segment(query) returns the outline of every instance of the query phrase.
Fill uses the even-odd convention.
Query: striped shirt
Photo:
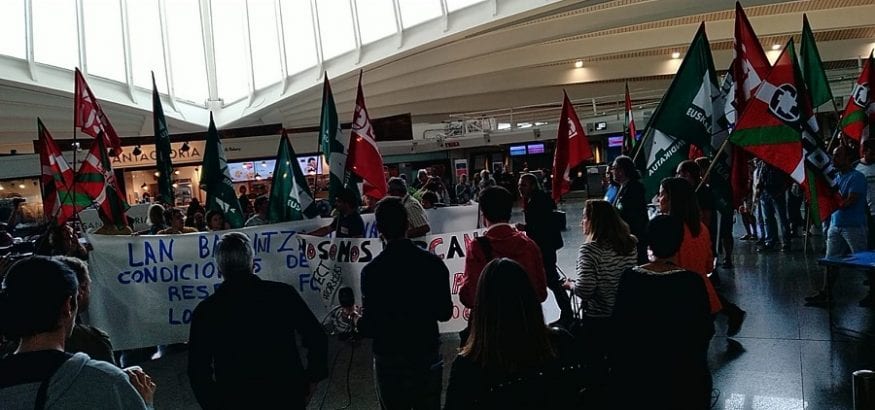
[[[429,222],[424,209],[418,200],[410,195],[406,195],[402,201],[407,213],[408,223],[408,229],[421,227],[429,224]]]
[[[635,266],[637,261],[637,250],[633,247],[630,252],[625,255],[621,255],[607,245],[594,242],[582,243],[579,252],[577,267],[577,278],[575,282],[574,293],[582,299],[581,306],[584,310],[583,314],[589,317],[608,317],[612,315],[619,283],[624,270]]]

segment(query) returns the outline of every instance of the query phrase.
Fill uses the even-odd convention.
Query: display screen
[[[228,163],[228,168],[230,176],[233,182],[240,182],[269,179],[272,178],[272,174],[275,166],[275,160],[264,160],[262,161],[246,161],[242,162]]]
[[[537,143],[535,144],[528,144],[527,146],[527,150],[528,154],[543,154],[545,151],[545,147],[543,143]]]
[[[608,137],[608,147],[622,147],[623,145],[623,140],[624,136],[622,135],[618,135],[620,136],[614,136]]]
[[[298,156],[297,159],[302,172],[305,176],[308,175],[323,174],[323,166],[321,156],[317,155],[307,155],[303,156]]]
[[[526,146],[524,145],[516,145],[514,146],[510,146],[509,156],[522,156],[526,154]]]

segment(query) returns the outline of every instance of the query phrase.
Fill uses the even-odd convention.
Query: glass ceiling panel
[[[317,57],[313,24],[309,1],[281,1],[281,8],[284,38],[287,58],[287,67],[289,75],[298,73],[316,65]]]
[[[76,2],[68,0],[33,0],[32,4],[34,27],[33,26],[34,56],[35,61],[72,70],[79,65],[77,24],[76,15]]]
[[[319,12],[320,30],[323,53],[323,59],[327,60],[354,49],[355,47],[355,37],[350,6],[348,0],[317,0],[317,5]]]
[[[154,71],[159,92],[165,94],[169,93],[166,78],[166,73],[162,39],[158,0],[126,0],[128,9],[128,21],[130,34],[132,66],[134,85],[152,90],[151,78],[151,72]]]
[[[23,59],[26,58],[26,45],[25,40],[26,36],[25,25],[24,0],[5,0],[0,3],[0,40],[0,54],[7,55]]]
[[[83,3],[84,13],[84,22],[86,61],[87,69],[89,74],[124,82],[126,82],[126,72],[125,72],[120,3],[119,0],[89,0]]]
[[[483,0],[447,0],[447,7],[450,12],[458,10],[469,6],[478,3],[485,1]]]
[[[396,30],[394,7],[394,0],[357,0],[356,10],[357,10],[361,39],[362,44],[368,44],[385,37],[395,34]]]
[[[248,2],[254,80],[256,90],[280,81],[282,77],[282,69],[276,21],[276,11],[274,2],[261,0],[249,1]]]
[[[173,68],[172,72],[175,94],[179,98],[203,105],[208,97],[207,76],[204,57],[203,40],[199,6],[197,0],[174,0],[166,2],[167,8],[166,14],[167,18],[171,60]]]
[[[442,15],[440,0],[399,0],[402,18],[402,25],[405,29],[438,17]]]
[[[226,104],[248,95],[250,79],[247,66],[249,58],[245,50],[245,2],[240,0],[211,0],[213,32],[214,37],[218,93]]]

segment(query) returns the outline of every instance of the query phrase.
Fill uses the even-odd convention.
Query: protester
[[[826,235],[826,258],[837,258],[862,251],[867,248],[867,237],[866,226],[868,209],[866,199],[868,188],[866,178],[863,174],[852,167],[853,151],[847,146],[841,145],[833,151],[833,164],[839,172],[837,180],[838,193],[841,198],[837,208],[831,215]],[[826,306],[829,302],[829,293],[836,279],[836,275],[830,275],[828,269],[824,276],[824,284],[820,291],[805,298],[807,306]],[[859,302],[860,306],[872,306],[872,297],[871,292],[864,299]],[[870,285],[873,276],[869,274]]]
[[[478,200],[482,217],[486,226],[485,232],[477,239],[470,242],[467,246],[464,271],[459,292],[459,299],[465,307],[476,309],[476,292],[480,274],[487,263],[493,259],[503,257],[511,259],[520,264],[528,274],[539,302],[546,300],[547,292],[545,273],[541,252],[536,243],[509,223],[513,204],[513,197],[506,189],[492,186],[482,191]]]
[[[854,169],[863,174],[867,182],[867,188],[866,200],[868,209],[867,216],[868,233],[867,240],[868,249],[875,249],[875,139],[868,139],[862,142],[862,156]]]
[[[473,198],[473,193],[471,185],[468,181],[468,175],[463,173],[460,177],[459,183],[456,185],[455,190],[457,203],[461,205],[469,203]]]
[[[408,192],[406,183],[403,179],[396,177],[392,177],[387,183],[389,195],[401,198],[406,210],[408,221],[408,230],[406,234],[407,238],[418,238],[423,236],[431,231],[427,216],[420,202],[411,196]]]
[[[619,184],[614,180],[613,175],[613,170],[612,166],[608,166],[608,168],[604,178],[603,185],[605,192],[603,199],[611,204],[615,203],[616,197],[619,190]]]
[[[699,274],[705,283],[705,287],[709,297],[709,301],[712,314],[721,313],[727,315],[727,336],[734,336],[739,332],[747,313],[736,305],[730,302],[716,291],[707,275],[714,270],[714,261],[708,228],[702,221],[695,192],[690,184],[682,178],[665,178],[660,185],[660,189],[658,197],[660,212],[677,217],[683,222],[684,234],[682,244],[676,255],[678,266]]]
[[[438,195],[432,191],[423,191],[421,197],[421,202],[423,209],[431,209],[435,208],[439,201]]]
[[[36,254],[40,255],[51,256],[61,255],[75,257],[82,260],[88,260],[88,250],[80,243],[77,235],[70,225],[65,224],[63,225],[55,225],[50,228],[48,232],[41,236],[38,242]]]
[[[78,283],[78,290],[77,299],[78,311],[73,330],[66,342],[65,351],[72,353],[81,352],[85,353],[94,360],[101,360],[115,365],[112,345],[108,335],[100,329],[84,324],[82,320],[82,314],[88,310],[90,299],[91,278],[88,269],[87,263],[79,259],[65,256],[56,256],[52,258],[62,263],[69,269],[75,273]]]
[[[496,186],[497,184],[495,179],[491,175],[490,171],[485,169],[480,172],[480,180],[478,186],[479,192],[489,187]]]
[[[206,216],[206,220],[208,224],[207,227],[209,231],[216,231],[230,229],[229,224],[225,221],[224,213],[220,210],[214,209],[207,212]]]
[[[428,191],[435,193],[437,197],[437,201],[432,202],[435,204],[440,203],[445,205],[452,203],[451,198],[447,189],[440,177],[433,176],[429,178],[428,182],[421,188],[420,193],[421,195]]]
[[[240,205],[242,214],[243,213],[245,217],[249,215],[253,212],[252,207],[252,203],[248,194],[247,193],[247,189],[246,185],[241,185],[239,188],[239,194],[238,201]]]
[[[364,237],[364,223],[358,211],[358,207],[356,203],[357,195],[352,191],[348,189],[344,189],[335,196],[335,206],[337,214],[331,224],[324,226],[309,233],[310,235],[321,236],[325,236],[331,232],[335,232],[335,237],[340,238],[360,238]]]
[[[637,246],[638,262],[643,263],[647,262],[646,240],[647,242],[646,229],[648,218],[644,186],[639,180],[640,176],[634,165],[632,159],[626,156],[617,156],[612,165],[612,175],[619,187],[614,204],[623,219],[628,225],[632,234],[639,240]]]
[[[102,226],[98,229],[93,232],[94,234],[107,235],[129,235],[134,234],[132,230],[129,226],[125,225],[119,226],[115,223],[108,216],[107,217],[101,209],[97,211],[100,221],[101,219]]]
[[[208,231],[204,214],[200,212],[196,212],[193,216],[190,226],[196,229],[197,231],[202,232]],[[189,220],[186,218],[186,224],[189,224]]]
[[[148,375],[138,368],[122,370],[105,361],[93,360],[85,353],[65,354],[66,340],[72,333],[77,315],[77,291],[79,286],[75,273],[60,262],[39,255],[21,260],[11,266],[3,282],[0,298],[0,311],[16,313],[0,315],[0,331],[6,337],[20,341],[14,354],[0,360],[0,402],[4,409],[15,410],[52,408],[69,409],[142,409],[151,408],[156,385]]]
[[[197,402],[205,409],[228,408],[305,408],[318,382],[327,376],[327,338],[319,322],[296,290],[289,285],[263,280],[254,274],[254,252],[248,236],[238,232],[223,234],[215,249],[216,266],[224,280],[214,293],[198,304],[193,313],[190,328],[188,374]],[[296,335],[300,336],[302,345],[307,349],[307,367],[302,366]]]
[[[765,224],[765,238],[763,244],[756,249],[760,252],[768,252],[773,251],[779,246],[778,229],[780,225],[780,232],[783,242],[780,247],[782,251],[787,252],[791,250],[790,235],[790,230],[787,212],[786,192],[790,185],[790,177],[782,171],[768,164],[763,162],[760,178],[760,204]]]
[[[558,325],[567,326],[573,318],[573,314],[569,295],[563,286],[564,280],[558,275],[556,251],[563,246],[561,228],[555,220],[553,215],[556,205],[547,193],[542,190],[535,175],[527,173],[520,176],[518,183],[518,189],[523,201],[523,207],[525,223],[515,225],[517,229],[525,232],[538,246],[540,250],[545,271],[545,276],[548,288],[553,292],[561,313]]]
[[[186,215],[187,223],[192,220],[192,224],[186,226],[190,226],[195,227],[193,224],[193,219],[196,213],[206,214],[206,211],[197,198],[192,198],[190,202],[186,211]]]
[[[675,216],[659,215],[649,222],[648,233],[653,240],[649,246],[654,260],[643,265],[628,269],[622,275],[614,308],[614,322],[617,334],[615,339],[611,382],[615,400],[612,404],[619,409],[711,409],[712,378],[708,366],[708,347],[714,332],[705,283],[698,275],[679,266],[677,255],[684,237],[683,222]],[[642,368],[658,372],[657,376],[642,380]]]
[[[158,234],[158,232],[169,227],[168,226],[164,216],[165,210],[163,206],[159,204],[154,204],[149,207],[148,211],[150,226],[148,230],[145,234],[153,235]]]
[[[363,268],[361,274],[362,315],[356,324],[362,336],[373,338],[374,370],[377,395],[383,409],[440,409],[443,362],[440,352],[440,339],[437,322],[449,321],[454,310],[449,285],[449,270],[440,258],[418,247],[406,237],[408,219],[402,199],[395,197],[387,197],[378,202],[375,212],[377,228],[386,243],[383,251]],[[416,270],[417,291],[411,291],[409,287],[411,268]]]
[[[171,208],[167,211],[170,221],[170,226],[167,228],[158,232],[159,235],[186,234],[199,232],[196,229],[185,225],[185,217],[181,209],[177,208]]]
[[[476,299],[477,309],[472,312],[470,319],[471,333],[452,366],[447,389],[445,409],[554,409],[575,408],[577,396],[582,384],[580,350],[566,330],[550,329],[546,326],[539,300],[527,273],[522,266],[510,259],[498,258],[487,264],[478,281]]]
[[[245,222],[244,226],[248,227],[268,224],[270,223],[268,214],[270,210],[270,199],[266,196],[259,196],[254,203],[254,214]]]

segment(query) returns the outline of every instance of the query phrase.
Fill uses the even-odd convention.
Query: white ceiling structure
[[[5,0],[0,5],[0,109],[0,152],[31,152],[38,115],[57,138],[72,136],[73,68],[79,66],[121,136],[152,135],[150,70],[154,72],[172,134],[205,130],[211,110],[220,128],[279,123],[288,128],[314,126],[319,122],[323,72],[328,72],[342,121],[351,119],[359,70],[364,73],[363,85],[371,118],[410,113],[415,123],[442,122],[454,115],[541,105],[556,106],[541,113],[547,117],[557,116],[563,88],[577,101],[582,115],[595,115],[620,101],[626,79],[637,102],[653,101],[664,91],[681,61],[670,54],[684,52],[700,22],[705,22],[718,70],[730,62],[735,3],[729,0],[101,0]],[[807,13],[835,87],[849,88],[859,61],[875,46],[875,3],[871,0],[826,0],[780,1],[752,0],[743,2],[748,16],[772,59],[787,40],[801,31],[802,13]]]

